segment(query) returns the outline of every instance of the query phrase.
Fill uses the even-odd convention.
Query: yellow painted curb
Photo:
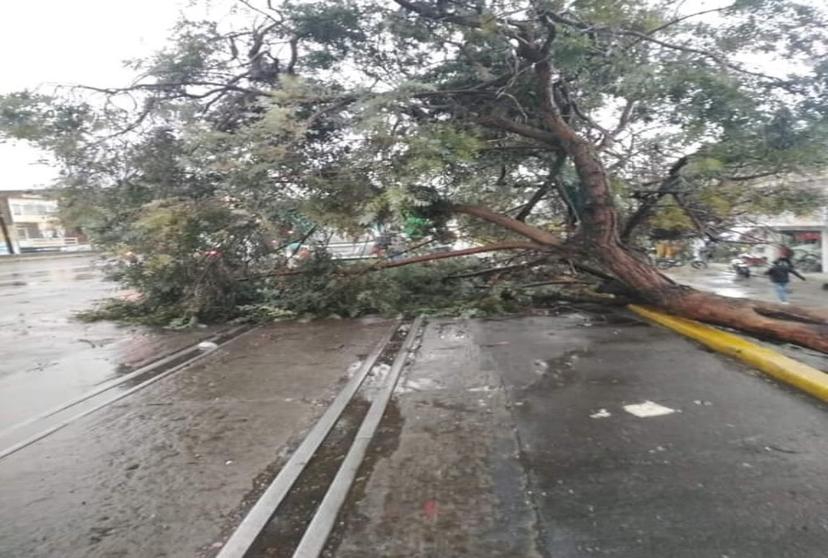
[[[693,339],[721,353],[740,359],[777,379],[800,389],[828,403],[828,374],[819,370],[738,336],[695,321],[669,315],[653,309],[637,305],[629,305],[630,310],[650,320]]]

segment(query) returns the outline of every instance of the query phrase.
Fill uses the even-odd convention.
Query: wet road
[[[826,406],[623,311],[563,307],[557,315],[513,317],[496,320],[430,320],[412,364],[404,373],[324,555],[338,558],[551,557],[698,558],[821,558],[828,543],[828,437]],[[0,557],[213,557],[249,507],[389,324],[378,320],[281,323],[244,334],[196,365],[180,371],[0,461]]]
[[[97,300],[116,295],[120,289],[115,283],[104,281],[94,256],[70,257],[8,261],[0,260],[0,424],[0,431],[42,413],[89,391],[99,384],[209,335],[210,331],[202,330],[178,333],[135,327],[123,327],[107,322],[85,324],[72,318],[76,312],[88,308]]]
[[[766,268],[760,267],[752,268],[752,276],[747,279],[737,277],[723,264],[713,264],[706,270],[695,270],[688,266],[672,269],[667,272],[679,282],[724,296],[739,298],[751,298],[773,302],[778,302],[769,279],[763,274]],[[791,303],[807,307],[828,309],[828,291],[822,288],[823,284],[828,283],[828,274],[820,273],[802,273],[807,280],[803,281],[794,276],[791,277]]]
[[[0,554],[3,558],[192,557],[215,553],[214,544],[233,529],[252,498],[322,412],[339,387],[390,325],[384,321],[368,321],[277,325],[248,332],[201,361],[79,421],[0,462]]]
[[[635,558],[664,557],[823,557],[828,543],[828,437],[828,415],[823,404],[759,377],[742,365],[710,353],[673,334],[623,314],[603,318],[583,311],[556,316],[486,321],[437,321],[428,326],[418,359],[397,391],[397,424],[387,424],[372,463],[359,472],[366,479],[352,496],[339,535],[343,541],[327,555],[339,557],[574,557],[605,556]]]

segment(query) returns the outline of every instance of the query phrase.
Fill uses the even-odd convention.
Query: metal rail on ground
[[[338,514],[345,501],[369,446],[381,421],[404,366],[414,345],[423,320],[420,315],[413,323],[402,346],[393,363],[384,384],[376,395],[345,458],[294,553],[292,558],[316,558],[321,555],[327,540],[333,528]]]
[[[183,348],[163,357],[153,360],[129,373],[109,381],[102,382],[98,387],[76,398],[26,420],[16,423],[0,431],[0,438],[17,429],[47,418],[70,408],[133,379],[149,373],[156,369],[185,356],[190,353],[196,356],[202,356],[208,354],[198,348],[198,344]],[[247,326],[239,326],[212,336],[199,342],[211,342],[219,344],[229,341],[238,334],[244,333]]]
[[[215,351],[199,352],[194,357],[182,362],[163,372],[154,376],[127,390],[120,392],[91,408],[78,413],[36,434],[10,446],[0,451],[0,460],[9,456],[64,428],[70,424],[103,408],[162,379],[171,375],[176,372],[213,353]],[[135,377],[140,369],[118,380],[115,384],[103,387],[47,413],[38,418],[47,417],[73,406]],[[240,332],[232,337],[224,339],[223,344],[237,339],[256,328],[251,328]],[[171,355],[153,363],[157,367],[163,361],[169,362],[167,358],[173,359]],[[238,328],[232,331],[237,331],[245,328]],[[148,373],[145,369],[141,374]],[[28,425],[32,421],[26,421]]]
[[[243,558],[263,529],[271,519],[282,501],[296,481],[360,387],[400,325],[398,320],[381,339],[366,359],[358,371],[348,382],[291,456],[275,478],[236,529],[218,554],[217,558]]]

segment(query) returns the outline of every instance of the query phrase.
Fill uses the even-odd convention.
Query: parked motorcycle
[[[685,261],[680,259],[674,258],[656,258],[655,261],[655,265],[658,269],[663,270],[669,269],[675,267],[680,267],[684,265]]]
[[[676,267],[681,267],[687,263],[687,260],[678,258],[659,258],[655,260],[655,266],[659,269],[664,270]],[[708,266],[707,262],[702,259],[695,258],[689,262],[692,268],[698,270],[707,268]]]
[[[708,268],[708,264],[706,258],[694,258],[690,264],[693,269],[699,270]]]
[[[734,258],[730,263],[731,270],[740,278],[749,278],[751,274],[750,268],[744,260],[740,258]]]

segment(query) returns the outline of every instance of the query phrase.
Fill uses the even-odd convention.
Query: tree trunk
[[[564,152],[572,161],[579,176],[581,193],[586,202],[575,238],[567,242],[527,224],[476,206],[454,206],[454,211],[482,218],[512,231],[569,258],[578,257],[596,262],[602,268],[596,272],[614,277],[642,300],[665,310],[685,317],[742,330],[828,352],[828,315],[801,309],[749,300],[727,298],[678,285],[651,265],[639,259],[621,240],[621,228],[605,169],[592,144],[578,134],[562,116],[552,90],[555,79],[561,79],[550,64],[550,48],[554,35],[554,28],[543,43],[531,34],[529,28],[518,26],[519,44],[515,55],[533,66],[543,127],[536,127],[512,121],[497,114],[479,115],[478,123],[536,140],[555,153]],[[446,21],[467,27],[481,27],[478,18],[460,16],[405,0],[395,0],[404,8],[428,19]],[[684,157],[670,171],[672,179],[687,161]],[[636,218],[643,219],[646,209]]]
[[[567,154],[572,160],[579,176],[581,191],[586,202],[575,241],[583,253],[596,260],[604,270],[616,278],[644,301],[678,315],[794,343],[828,353],[828,315],[801,309],[749,300],[727,298],[676,284],[653,266],[639,259],[620,241],[620,221],[614,204],[607,174],[592,144],[578,135],[561,116],[554,102],[551,90],[553,78],[552,68],[546,58],[538,58],[535,65],[541,112],[546,126],[556,137]],[[525,235],[539,242],[544,242],[536,235]],[[526,234],[515,227],[509,227],[516,232]]]

